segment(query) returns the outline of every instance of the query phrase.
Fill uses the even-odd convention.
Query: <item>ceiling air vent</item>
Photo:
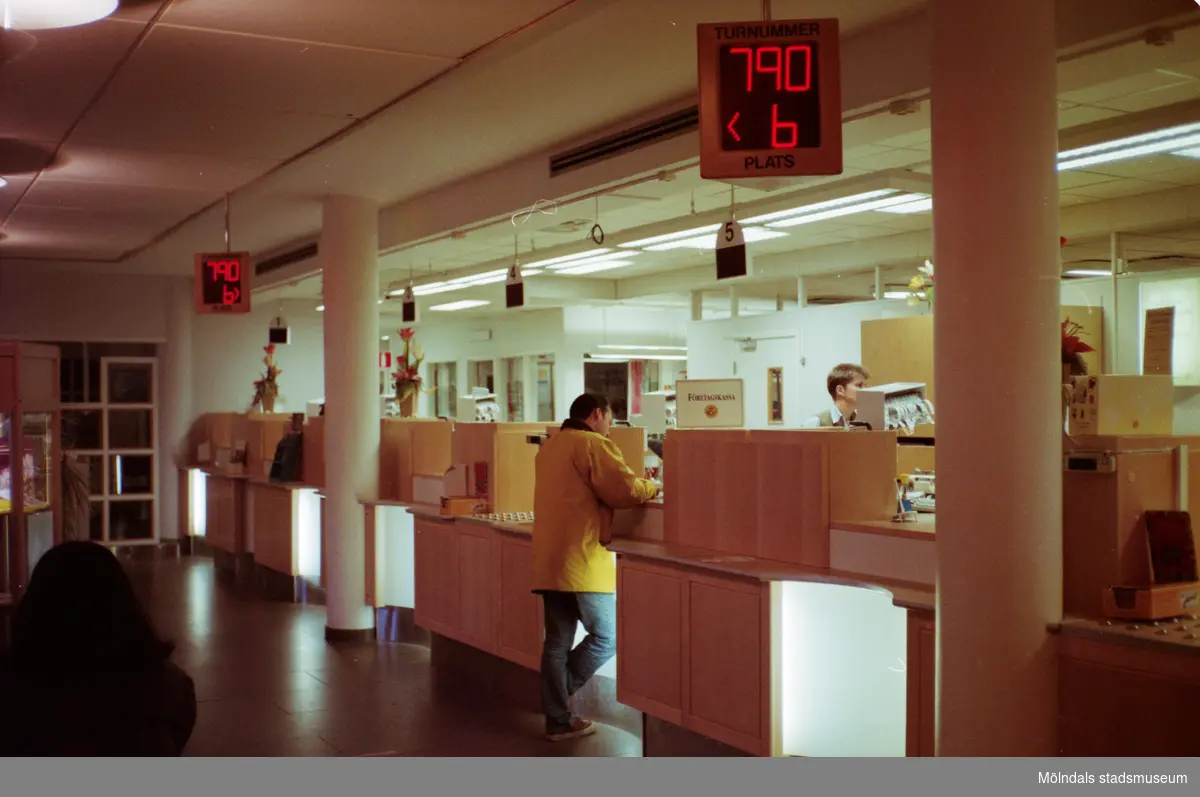
[[[698,129],[698,107],[694,106],[638,126],[553,156],[549,160],[551,177],[666,140],[679,136]]]
[[[854,296],[842,296],[827,295],[823,296],[812,296],[807,299],[808,305],[835,305],[858,302],[870,301],[870,297]]]
[[[261,276],[285,268],[296,263],[316,257],[318,253],[318,242],[314,242],[290,251],[279,254],[256,263],[255,268],[255,274]]]

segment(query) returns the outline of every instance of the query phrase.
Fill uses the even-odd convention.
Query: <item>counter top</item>
[[[935,608],[935,591],[920,585],[874,578],[869,576],[724,553],[673,543],[617,538],[607,547],[618,554],[667,562],[678,565],[765,581],[803,581],[835,584],[885,592],[891,595],[895,605],[905,608],[931,610]]]
[[[1101,619],[1067,616],[1062,622],[1049,626],[1052,631],[1066,635],[1091,638],[1096,640],[1169,652],[1200,655],[1200,614],[1191,614],[1176,619],[1157,621],[1138,621]]]
[[[234,480],[251,480],[251,475],[244,472],[235,473],[214,468],[201,466],[193,469],[201,471],[210,477],[216,477]]]
[[[934,541],[936,533],[935,528],[935,521],[932,515],[925,515],[915,522],[899,522],[878,520],[830,521],[830,528],[833,529],[914,539],[925,541]]]
[[[283,490],[311,489],[315,491],[316,488],[303,482],[280,482],[272,481],[266,477],[249,477],[249,482],[251,485]]]

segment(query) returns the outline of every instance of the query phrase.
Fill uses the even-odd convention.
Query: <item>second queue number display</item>
[[[698,25],[699,89],[702,176],[709,179],[840,174],[842,168],[841,107],[837,20],[763,21]]]

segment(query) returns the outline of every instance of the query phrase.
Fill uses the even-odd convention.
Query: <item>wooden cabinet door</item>
[[[932,612],[910,610],[908,614],[907,655],[907,706],[906,755],[910,757],[932,757],[936,755],[935,729],[936,718],[935,709],[935,618]]]
[[[771,726],[769,648],[770,587],[759,582],[690,574],[687,586],[687,696],[684,726],[701,734],[757,755],[771,756]]]
[[[503,537],[500,542],[500,609],[498,653],[509,660],[535,670],[539,669],[543,636],[542,602],[539,596],[532,593],[532,543]]]
[[[458,531],[458,629],[461,635],[459,640],[492,654],[496,651],[500,569],[498,543],[491,529],[464,528]]]
[[[452,525],[418,520],[415,525],[414,552],[415,556],[414,613],[417,624],[433,632],[456,637],[455,629],[458,625],[459,607],[459,564],[457,532]]]
[[[619,558],[618,564],[618,616],[617,697],[620,702],[676,725],[683,725],[685,640],[685,576],[682,572]]]

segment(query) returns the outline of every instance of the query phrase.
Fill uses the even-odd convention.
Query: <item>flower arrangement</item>
[[[1096,351],[1093,347],[1082,340],[1081,337],[1086,334],[1080,324],[1072,322],[1068,316],[1061,324],[1061,361],[1064,368],[1064,374],[1075,375],[1086,375],[1087,367],[1082,354]]]
[[[918,268],[918,274],[912,278],[909,284],[909,294],[908,301],[909,305],[915,305],[921,302],[926,302],[931,308],[934,300],[934,267],[931,261],[927,259],[922,266]]]
[[[263,348],[265,354],[263,361],[266,369],[262,376],[254,382],[254,394],[251,404],[251,408],[261,407],[263,412],[273,412],[275,402],[279,395],[277,379],[282,372],[275,364],[276,344],[269,344]]]
[[[424,359],[423,353],[414,341],[415,331],[411,328],[405,328],[398,331],[403,347],[401,352],[396,361],[396,369],[392,376],[395,389],[396,401],[402,406],[420,392],[423,380],[419,372],[420,367]]]

